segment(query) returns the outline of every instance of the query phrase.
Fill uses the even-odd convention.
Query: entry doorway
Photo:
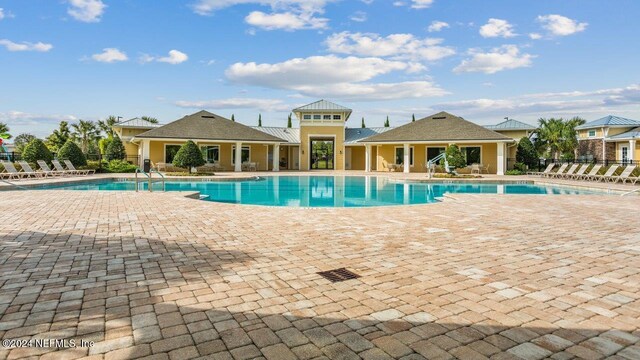
[[[312,170],[334,170],[335,155],[334,151],[335,147],[335,140],[332,138],[312,138],[310,141],[310,162]]]

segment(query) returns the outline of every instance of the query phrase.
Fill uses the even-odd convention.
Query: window
[[[595,137],[596,135],[596,130],[589,130],[588,133],[588,137]]]
[[[341,120],[341,115],[333,115],[333,120]]]
[[[168,163],[172,163],[173,160],[175,156],[181,147],[181,145],[165,145],[165,162]]]
[[[241,155],[241,161],[242,163],[250,161],[250,146],[242,146]],[[236,145],[232,146],[232,164],[235,164],[235,156],[236,148],[235,146]]]
[[[321,115],[313,115],[313,119],[315,120],[319,120],[321,119]]]
[[[203,157],[207,163],[210,163],[219,162],[219,147],[220,146],[217,145],[213,146],[203,146],[202,145],[201,150]]]
[[[323,115],[323,120],[331,120],[331,115]]]
[[[303,115],[303,119],[306,120],[311,120],[311,115]]]
[[[428,161],[436,157],[442,153],[443,153],[447,150],[446,149],[445,147],[427,147],[427,161]]]
[[[477,146],[479,147],[461,147],[461,149],[462,153],[465,158],[467,165],[470,165],[474,163],[478,163],[477,164],[481,163],[481,147]]]
[[[404,163],[404,147],[396,147],[395,150],[395,165],[399,165]],[[410,166],[414,166],[414,147],[410,147],[410,152],[409,156],[410,160]]]

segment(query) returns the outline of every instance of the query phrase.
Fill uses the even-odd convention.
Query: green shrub
[[[188,172],[191,173],[191,168],[201,166],[205,164],[205,161],[200,150],[197,146],[193,141],[190,140],[183,144],[176,154],[173,160],[172,164],[177,167],[184,168],[188,169]]]
[[[516,163],[522,163],[530,167],[536,165],[538,161],[538,155],[533,144],[528,137],[524,137],[519,140],[516,151]]]
[[[78,167],[79,169],[86,170],[93,170],[97,172],[103,172],[108,163],[104,162],[91,160],[87,160],[87,165]]]
[[[43,160],[49,164],[53,160],[53,156],[43,141],[39,139],[35,138],[28,143],[24,148],[22,155],[22,159],[30,163],[35,163],[39,160]]]
[[[518,162],[514,164],[514,169],[522,172],[526,172],[527,170],[527,166],[526,164],[521,162]]]
[[[467,166],[466,161],[461,151],[457,145],[453,144],[448,146],[446,150],[446,156],[449,166],[455,169],[458,168],[463,168]]]
[[[525,173],[525,172],[518,169],[514,169],[510,170],[507,170],[505,173],[505,175],[524,175]]]
[[[57,154],[57,158],[60,160],[70,160],[72,164],[76,167],[85,166],[87,165],[87,161],[85,156],[80,149],[76,143],[69,139],[60,149]]]
[[[99,140],[98,145],[99,149],[101,154],[105,154],[110,143],[112,142],[113,138],[103,138]]]
[[[106,172],[115,173],[133,173],[137,170],[137,166],[123,160],[110,160],[104,168]]]
[[[126,155],[125,148],[120,138],[116,134],[113,139],[110,140],[106,148],[105,152],[105,156],[107,160],[121,160],[125,159]]]

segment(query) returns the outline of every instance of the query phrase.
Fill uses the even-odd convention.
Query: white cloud
[[[99,18],[103,15],[105,9],[107,6],[100,0],[69,0],[70,7],[68,9],[67,13],[77,20],[84,22],[98,22],[102,19]]]
[[[543,28],[548,31],[551,35],[560,36],[566,36],[574,34],[580,32],[584,31],[588,25],[588,23],[580,23],[575,20],[559,15],[554,14],[537,16],[537,21],[541,23]]]
[[[4,11],[3,8],[0,8],[0,20],[4,19],[5,17]]]
[[[432,21],[428,28],[428,32],[439,32],[443,29],[445,28],[449,28],[450,26],[447,22],[439,21]]]
[[[41,42],[33,43],[28,42],[16,43],[7,39],[0,39],[0,46],[4,46],[7,50],[12,52],[25,51],[48,52],[53,48],[53,45]]]
[[[305,29],[323,29],[327,28],[328,19],[313,17],[313,14],[309,13],[295,13],[291,12],[275,13],[268,14],[260,11],[252,11],[245,19],[246,23],[267,30],[284,30],[289,31]]]
[[[489,52],[484,53],[476,49],[471,49],[469,52],[472,58],[463,60],[461,64],[454,68],[454,73],[471,72],[482,72],[486,74],[492,74],[501,71],[531,66],[533,55],[522,53],[516,45],[505,45],[493,49]]]
[[[430,7],[433,4],[434,0],[412,0],[412,2],[411,7],[415,9],[422,9]]]
[[[398,71],[409,73],[424,70],[423,66],[412,62],[392,61],[374,57],[361,58],[357,57],[338,57],[333,55],[302,58],[297,58],[274,64],[238,63],[232,65],[225,72],[227,78],[234,83],[246,84],[274,89],[292,90],[306,96],[315,97],[330,96],[334,98],[348,99],[356,101],[396,99],[410,97],[423,97],[444,95],[445,91],[430,82],[425,80],[396,83],[367,83],[378,76]]]
[[[538,40],[542,38],[542,35],[538,33],[530,33],[529,35],[530,39],[534,40]]]
[[[382,38],[379,34],[365,33],[358,33],[342,32],[331,35],[327,38],[325,42],[329,51],[336,53],[365,56],[386,57],[391,57],[395,59],[410,59],[416,61],[435,61],[455,54],[455,50],[450,47],[440,45],[443,39],[429,38],[420,39],[411,34],[392,34]]]
[[[178,107],[206,109],[255,109],[266,112],[271,111],[286,111],[291,110],[292,106],[283,102],[282,100],[276,99],[237,98],[229,98],[225,99],[219,99],[200,101],[186,101],[182,100],[175,103]]]
[[[489,38],[498,37],[509,38],[517,35],[513,32],[513,25],[508,22],[508,21],[501,19],[490,18],[488,23],[480,27],[479,33],[482,37]]]
[[[188,56],[184,53],[177,50],[170,50],[168,56],[166,57],[162,57],[157,59],[158,62],[163,62],[171,64],[179,64],[188,60]]]
[[[367,19],[367,13],[366,13],[362,11],[357,11],[349,18],[353,21],[358,22],[365,22]]]
[[[30,113],[21,111],[11,110],[13,111],[0,112],[0,122],[6,123],[11,129],[11,133],[15,136],[21,133],[29,133],[42,138],[49,135],[53,129],[57,127],[60,121],[66,121],[71,122],[75,121],[79,118],[73,115],[47,114]]]
[[[103,62],[110,63],[124,61],[128,60],[127,55],[123,52],[116,48],[105,48],[102,53],[92,55],[92,59],[99,62]]]

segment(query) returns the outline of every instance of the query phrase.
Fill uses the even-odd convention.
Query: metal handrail
[[[141,169],[140,168],[136,168],[135,175],[135,191],[138,192],[139,190],[138,173],[141,173],[146,176],[149,180],[149,191],[151,191],[151,179],[150,175],[145,172]]]
[[[148,178],[148,190],[149,192],[153,192],[152,185],[152,173],[156,173],[161,177],[162,185],[162,191],[165,192],[166,190],[166,179],[164,175],[155,169],[150,169],[150,172],[148,173],[143,170],[139,168],[136,168],[135,177],[135,191],[138,192],[139,190],[138,173],[140,173],[144,175]]]
[[[624,193],[620,195],[621,197],[624,196],[640,191],[640,188],[630,191]]]
[[[155,172],[156,173],[161,177],[162,181],[162,191],[165,192],[166,190],[165,180],[166,180],[164,175],[157,170],[152,168],[150,171],[151,173]]]

